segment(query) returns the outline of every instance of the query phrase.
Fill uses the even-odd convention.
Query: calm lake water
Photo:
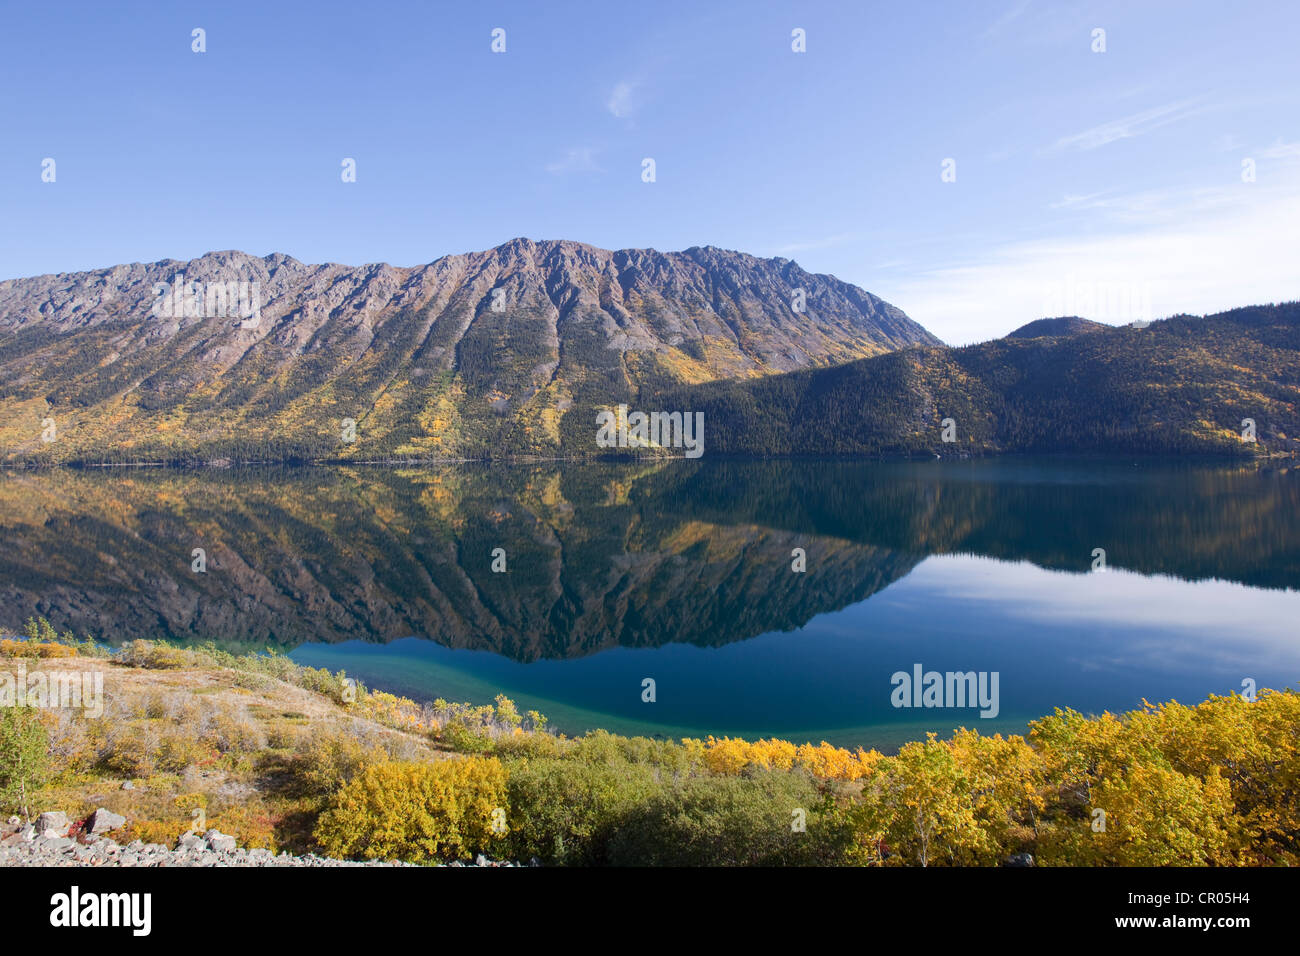
[[[1117,460],[1002,459],[986,461],[471,465],[420,469],[338,468],[6,472],[0,490],[0,627],[16,629],[30,614],[114,642],[142,636],[289,652],[300,663],[345,670],[368,685],[412,696],[486,702],[502,691],[571,734],[595,727],[643,734],[772,736],[884,748],[961,725],[1012,733],[1058,706],[1099,713],[1172,698],[1187,702],[1244,688],[1297,686],[1300,665],[1300,470],[1271,466]],[[996,675],[996,717],[974,706],[898,707],[893,674],[931,671]],[[642,700],[645,680],[654,680],[655,701]]]

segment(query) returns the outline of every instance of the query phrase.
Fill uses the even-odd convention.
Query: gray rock
[[[92,835],[98,835],[109,832],[124,825],[126,821],[125,817],[101,807],[95,810],[87,822],[86,832]]]
[[[36,822],[36,830],[38,834],[61,836],[66,834],[69,824],[66,813],[60,812],[46,812],[39,815]]]
[[[1012,867],[1030,867],[1034,866],[1034,859],[1032,855],[1028,853],[1018,853],[1013,855],[1008,858],[1005,865]]]
[[[233,836],[225,835],[214,829],[208,831],[205,835],[206,842],[208,847],[215,852],[233,852],[236,847],[236,841]]]
[[[20,833],[12,833],[0,842],[0,867],[26,866],[153,867],[225,867],[242,865],[312,867],[405,866],[409,864],[368,861],[363,862],[332,859],[312,853],[300,856],[283,853],[277,855],[263,848],[251,849],[235,847],[233,852],[223,849],[233,843],[234,838],[213,829],[202,835],[188,833],[181,836],[175,849],[135,841],[125,848],[106,836],[84,844],[70,837],[36,837],[29,842],[22,842]],[[221,848],[217,853],[209,848],[209,840]],[[488,866],[506,866],[515,864],[489,862]],[[460,866],[467,865],[458,861],[451,865]]]
[[[121,786],[121,790],[127,791],[136,790],[135,782],[129,780],[123,782]]]

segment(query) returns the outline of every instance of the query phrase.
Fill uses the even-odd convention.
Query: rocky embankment
[[[181,835],[174,847],[137,840],[122,846],[106,834],[125,825],[124,817],[100,808],[84,821],[70,825],[64,813],[43,813],[32,823],[25,824],[12,816],[0,834],[0,866],[119,866],[126,867],[229,866],[342,866],[387,865],[380,863],[359,863],[308,855],[276,854],[267,849],[238,847],[234,838],[213,829],[201,834],[190,832]]]
[[[335,867],[409,865],[397,863],[347,861],[308,854],[304,855],[276,854],[267,849],[238,847],[234,837],[212,830],[203,833],[185,832],[173,847],[136,840],[122,846],[107,834],[124,826],[126,818],[101,808],[85,820],[70,824],[64,813],[43,813],[32,823],[24,823],[17,817],[11,817],[0,830],[0,867],[121,866],[126,867]],[[511,866],[515,864],[493,862],[480,855],[472,866]],[[471,864],[451,863],[456,867]]]

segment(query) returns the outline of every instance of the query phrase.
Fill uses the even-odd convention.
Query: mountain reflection
[[[773,631],[788,630],[865,599],[903,577],[928,555],[964,552],[1086,574],[1099,547],[1112,567],[1195,580],[1218,578],[1264,588],[1300,587],[1300,487],[1295,470],[1265,466],[1004,459],[972,462],[664,462],[648,465],[600,464],[461,465],[432,468],[288,468],[220,471],[78,470],[5,472],[0,487],[0,626],[14,630],[30,615],[113,642],[140,637],[219,643],[240,648],[424,636],[449,647],[484,649],[522,661],[583,656],[611,646],[652,647],[678,641],[714,647]],[[795,548],[806,551],[807,572],[791,570]],[[192,571],[194,549],[204,549],[206,572]],[[493,571],[493,551],[504,549],[505,573]]]

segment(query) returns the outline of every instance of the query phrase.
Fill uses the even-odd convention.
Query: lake
[[[14,631],[31,614],[114,643],[139,637],[285,651],[300,663],[344,670],[367,685],[414,697],[487,702],[502,692],[570,734],[593,728],[671,736],[770,736],[890,749],[932,731],[1024,732],[1028,721],[1063,706],[1089,713],[1298,683],[1300,666],[1300,471],[1284,465],[1111,459],[1005,458],[973,461],[887,462],[808,461],[479,464],[412,468],[344,467],[7,471],[0,486],[0,627]]]

